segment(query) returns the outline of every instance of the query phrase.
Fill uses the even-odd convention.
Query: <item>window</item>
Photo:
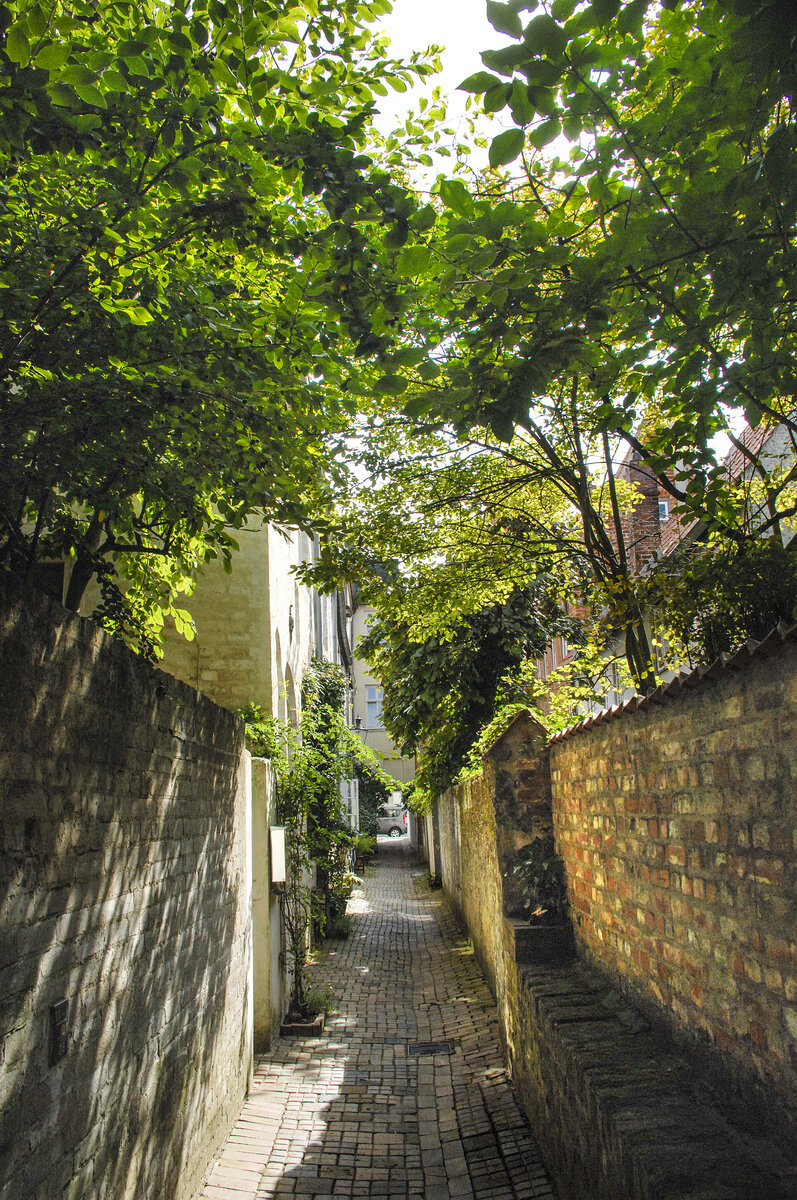
[[[669,501],[666,499],[659,499],[658,502],[659,519],[661,523],[667,522],[669,518]]]
[[[383,688],[374,686],[369,686],[365,688],[366,694],[366,728],[384,728],[381,717],[383,700]]]

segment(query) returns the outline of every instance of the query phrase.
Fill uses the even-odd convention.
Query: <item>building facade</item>
[[[360,640],[367,632],[374,610],[366,606],[357,606],[356,601],[352,618],[352,643],[354,651],[352,671],[353,687],[353,713],[355,725],[359,730],[366,745],[378,755],[384,771],[396,780],[397,788],[401,788],[415,777],[415,758],[400,755],[391,737],[385,729],[381,718],[383,693],[380,681],[371,674],[367,666],[358,655],[357,646]]]

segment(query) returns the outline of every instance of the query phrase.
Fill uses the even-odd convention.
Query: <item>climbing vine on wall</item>
[[[302,707],[298,730],[251,704],[240,712],[246,723],[247,746],[253,754],[270,758],[275,779],[277,820],[286,830],[288,879],[279,901],[291,980],[290,1017],[309,1017],[306,980],[306,971],[310,931],[314,927],[323,932],[335,898],[345,895],[349,884],[349,851],[356,841],[340,791],[342,782],[367,769],[377,781],[382,774],[373,755],[346,724],[345,703],[348,681],[341,667],[318,659],[307,666],[302,682]]]

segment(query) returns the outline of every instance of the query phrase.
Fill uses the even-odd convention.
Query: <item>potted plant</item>
[[[573,935],[569,912],[564,863],[555,848],[553,832],[535,838],[519,851],[518,860],[513,869],[515,889],[528,924],[515,930],[516,955],[519,962],[550,963],[571,957],[574,951]]]
[[[362,833],[358,833],[354,839],[355,861],[355,869],[359,870],[365,867],[370,861],[375,851],[377,837]]]

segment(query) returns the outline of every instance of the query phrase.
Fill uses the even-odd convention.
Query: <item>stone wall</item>
[[[526,924],[516,919],[517,899],[512,886],[512,870],[520,847],[551,829],[551,803],[547,740],[544,730],[524,716],[516,720],[485,756],[482,773],[450,790],[435,807],[428,821],[433,828],[429,849],[439,846],[433,871],[440,875],[446,893],[473,939],[474,950],[500,1008],[501,1033],[511,1061],[514,1057],[518,1014],[518,962],[525,957],[517,942],[522,940]]]
[[[441,798],[428,825],[439,828],[439,856],[429,839],[430,861],[438,865],[445,891],[466,926],[497,1001],[501,1032],[513,1081],[562,1200],[708,1200],[791,1199],[797,1192],[793,1110],[781,1077],[762,1105],[754,1056],[737,1059],[733,1073],[725,1070],[729,1053],[712,1054],[703,1029],[699,1055],[671,1008],[660,999],[640,1005],[644,989],[630,984],[631,948],[650,933],[638,906],[620,906],[628,884],[650,885],[652,867],[652,849],[663,838],[660,822],[642,810],[632,849],[621,859],[620,814],[628,810],[637,819],[630,776],[630,741],[622,741],[625,718],[549,747],[543,730],[527,716],[520,716],[486,756],[481,777],[464,782]],[[510,881],[519,848],[553,824],[569,870],[578,946],[564,939],[560,958],[552,957],[544,935],[516,918],[518,900]],[[727,716],[726,736],[735,723],[742,744],[753,735],[744,719],[745,706],[753,726],[788,704],[782,683],[789,675],[785,653],[775,668],[721,681],[712,699],[703,697],[705,721]],[[733,888],[704,895],[683,940],[698,946],[705,916],[717,913],[710,959],[719,964],[741,936],[748,909],[738,868],[732,881],[740,911],[725,903]],[[782,846],[783,816],[793,802],[784,762],[774,747],[765,757],[769,778],[781,780],[778,804],[783,883],[752,905],[764,940],[763,921],[788,944],[787,911],[792,899]],[[666,705],[650,714],[634,753],[655,755],[672,744],[675,716]],[[694,824],[683,830],[684,845],[693,837],[682,874],[686,879],[692,850],[721,845]],[[682,762],[688,755],[689,714],[682,714],[681,776],[670,778],[670,788],[692,779],[693,797],[703,794]],[[761,831],[750,834],[752,862],[764,876]],[[766,788],[761,784],[757,798],[745,796],[759,820],[767,809]],[[722,707],[721,688],[746,696],[745,705]],[[739,764],[725,742],[724,767],[738,782]],[[611,780],[613,805],[600,804],[605,780]],[[719,993],[728,983],[721,969],[714,982]],[[626,739],[633,739],[639,714],[631,718]],[[789,1029],[789,1003],[781,1004],[782,1019]],[[657,721],[669,730],[656,742]],[[680,967],[691,995],[689,968]],[[771,842],[776,824],[773,812],[768,828]],[[694,894],[681,886],[675,898]]]
[[[208,1161],[232,1124],[246,1090],[251,1061],[249,778],[241,724],[234,716],[140,660],[89,623],[3,573],[0,577],[0,778],[4,815],[0,837],[0,1031],[0,1197],[4,1200],[185,1200],[197,1189]],[[50,1024],[67,1001],[65,1035],[59,1048]]]
[[[764,1104],[775,1092],[794,1112],[797,1089],[797,644],[784,642],[775,656],[754,658],[744,671],[729,671],[668,702],[609,721],[556,743],[550,748],[556,840],[565,859],[578,945],[586,957],[610,972],[646,1010],[668,1015],[673,1029],[724,1069],[733,1069],[746,1093],[757,1078]]]

